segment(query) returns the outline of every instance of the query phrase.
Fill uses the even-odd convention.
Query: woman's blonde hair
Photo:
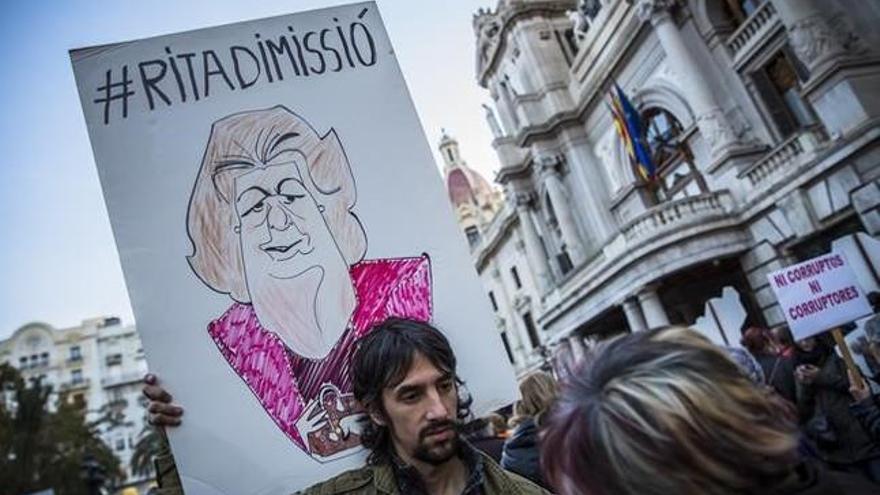
[[[228,294],[237,302],[250,302],[244,271],[239,237],[236,232],[237,218],[234,205],[234,183],[236,178],[255,169],[269,165],[283,153],[294,158],[301,181],[322,210],[324,219],[344,258],[350,266],[364,259],[367,245],[366,235],[360,221],[352,211],[356,201],[355,181],[347,158],[334,129],[321,136],[302,117],[280,105],[266,109],[247,111],[225,117],[213,124],[201,167],[194,185],[187,215],[187,226],[193,252],[187,258],[193,271],[204,283],[217,292]]]
[[[628,335],[600,346],[583,368],[569,378],[563,387],[557,406],[548,418],[542,441],[542,463],[548,477],[560,492],[594,495],[707,495],[760,493],[782,483],[790,475],[797,460],[797,427],[780,412],[779,405],[754,386],[722,350],[693,330],[684,328],[668,328]]]
[[[525,376],[519,383],[519,388],[522,398],[514,404],[514,415],[511,419],[511,425],[515,426],[527,419],[534,419],[536,423],[540,423],[541,416],[555,401],[558,395],[558,383],[552,375],[543,371],[536,371]]]

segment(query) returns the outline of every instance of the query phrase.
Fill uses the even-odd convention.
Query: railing
[[[721,191],[707,193],[678,200],[671,201],[655,206],[631,220],[621,229],[625,239],[628,243],[641,239],[655,236],[669,230],[700,224],[725,217],[732,211],[732,200],[728,191]]]
[[[61,384],[60,389],[63,391],[79,389],[88,388],[90,384],[90,378],[85,378],[78,381],[72,381]]]
[[[762,38],[764,34],[773,28],[778,18],[775,8],[771,1],[767,0],[728,38],[727,45],[730,50],[732,56],[735,61],[746,51],[745,49],[756,43]]]
[[[819,145],[820,137],[813,130],[805,130],[792,136],[771,151],[752,165],[740,173],[739,177],[747,177],[751,186],[757,186],[780,171],[796,167],[807,155],[811,155]]]

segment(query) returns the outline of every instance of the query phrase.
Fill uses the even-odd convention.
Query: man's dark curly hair
[[[382,400],[382,394],[385,389],[392,388],[402,382],[410,368],[416,353],[421,354],[440,370],[451,374],[459,388],[464,383],[456,374],[456,358],[448,341],[441,331],[428,323],[410,319],[390,318],[372,329],[359,343],[352,360],[353,394],[367,412],[373,412],[387,416]],[[391,459],[393,447],[388,427],[376,424],[368,416],[363,419],[362,444],[371,451],[367,460],[368,464],[375,465],[387,462]],[[459,397],[457,416],[460,422],[470,417],[471,397]]]

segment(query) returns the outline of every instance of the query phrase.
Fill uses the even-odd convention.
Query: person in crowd
[[[488,455],[497,462],[501,462],[502,451],[505,439],[496,434],[494,426],[487,417],[481,417],[472,421],[465,426],[463,432],[467,441],[471,443],[474,447]]]
[[[796,346],[790,330],[787,325],[782,324],[772,327],[770,330],[770,335],[778,350],[778,354],[786,358],[794,358],[796,353]]]
[[[504,470],[488,456],[479,452],[459,435],[461,422],[470,415],[470,401],[460,388],[463,384],[456,372],[456,358],[446,337],[431,324],[415,320],[392,318],[380,324],[360,341],[352,360],[353,393],[365,412],[361,427],[362,444],[369,452],[365,466],[339,475],[302,491],[307,495],[351,494],[455,494],[470,495],[515,494],[526,495],[548,493],[526,479]],[[149,407],[151,423],[162,425],[180,424],[182,409],[171,403],[171,396],[154,382],[143,390],[152,401]],[[164,492],[168,494],[183,493],[178,490]]]
[[[561,495],[837,495],[865,495],[877,493],[877,487],[859,476],[829,471],[816,462],[801,459],[797,452],[797,425],[778,412],[778,396],[761,393],[724,351],[692,329],[668,327],[627,335],[601,345],[563,385],[558,400],[543,424],[542,461],[546,478]]]
[[[814,441],[822,459],[835,469],[863,474],[875,482],[880,483],[880,444],[872,440],[849,408],[851,401],[849,390],[850,386],[845,363],[834,352],[832,344],[823,335],[798,341],[797,364],[795,374],[798,385],[798,408],[804,431],[808,437]]]
[[[537,371],[528,375],[520,381],[519,387],[521,394],[521,398],[514,406],[514,415],[510,422],[514,427],[514,431],[504,444],[501,464],[504,468],[521,475],[543,486],[548,487],[541,474],[538,428],[541,422],[543,415],[555,401],[558,394],[558,384],[551,374],[541,371]]]
[[[861,380],[861,377],[855,376],[848,369],[850,385],[849,391],[855,401],[850,406],[850,412],[859,422],[874,442],[880,442],[880,398],[872,393],[871,389],[865,381]]]
[[[796,394],[796,387],[794,375],[794,359],[790,357],[784,357],[769,331],[765,328],[751,327],[745,331],[741,340],[741,344],[755,359],[760,365],[764,375],[766,384],[774,389],[777,393],[790,402],[795,403],[797,399]]]
[[[487,415],[486,418],[492,428],[493,433],[498,437],[505,439],[511,435],[507,425],[507,421],[503,415],[497,412],[494,412]]]

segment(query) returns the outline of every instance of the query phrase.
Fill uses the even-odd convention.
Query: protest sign
[[[100,178],[133,307],[151,368],[186,409],[183,426],[172,430],[172,443],[186,493],[289,493],[364,462],[356,422],[360,410],[352,395],[349,358],[358,340],[386,317],[398,316],[433,321],[450,339],[477,413],[509,403],[515,396],[515,381],[481,289],[375,4],[369,2],[72,51],[72,62]]]
[[[776,271],[768,274],[768,279],[795,339],[800,340],[855,320],[872,312],[852,270],[844,255],[832,252]]]

